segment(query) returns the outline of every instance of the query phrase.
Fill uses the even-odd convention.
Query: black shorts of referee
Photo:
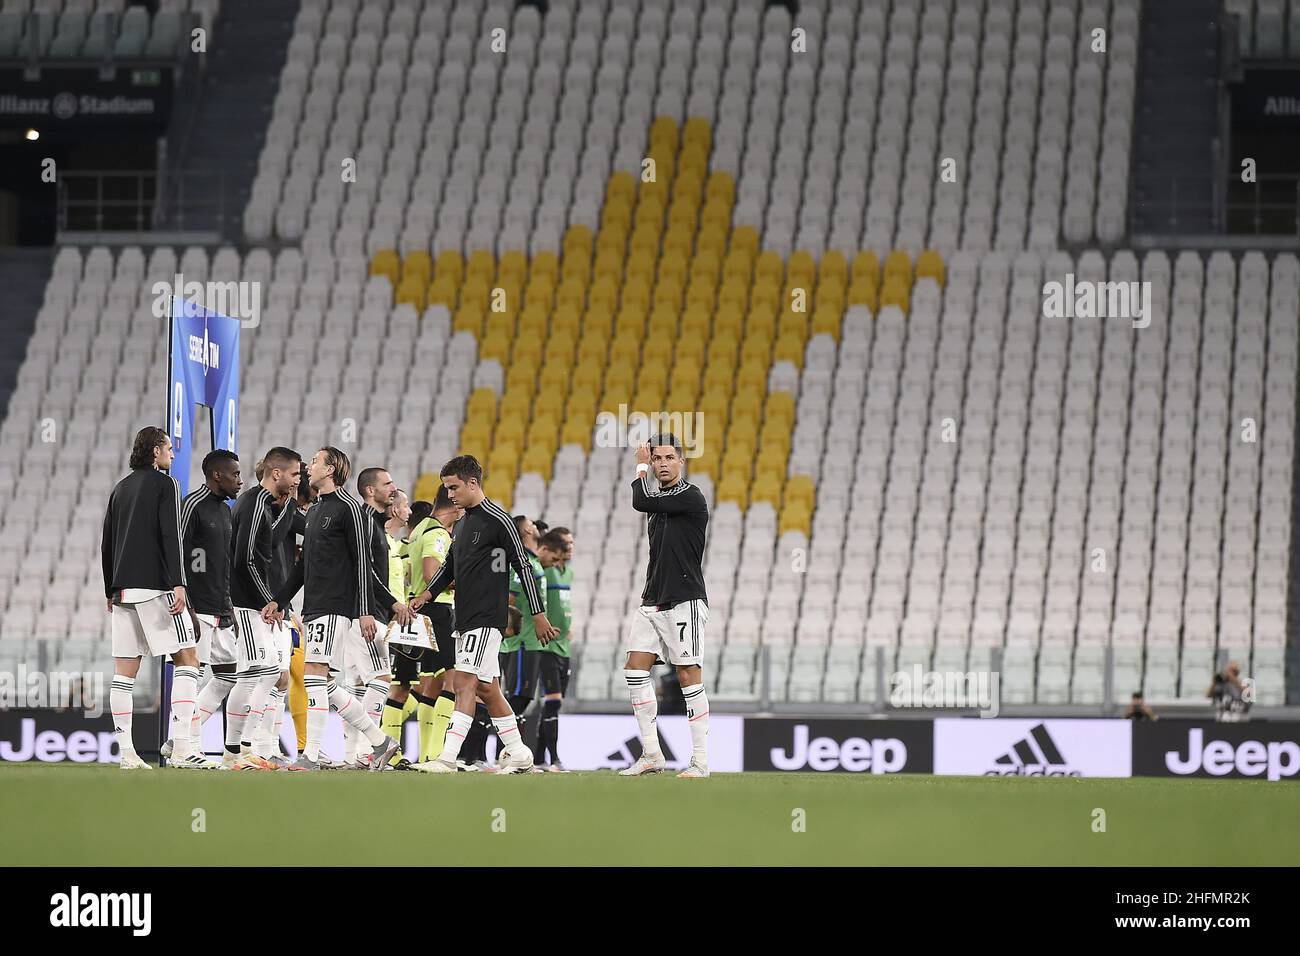
[[[558,693],[562,695],[566,694],[571,671],[571,666],[570,658],[551,652],[542,652],[539,674],[540,689],[543,696]]]
[[[526,649],[522,646],[514,651],[500,653],[501,685],[502,693],[508,698],[522,698],[531,701],[536,693],[542,656],[547,656],[543,651]]]
[[[454,669],[455,663],[454,619],[451,604],[432,603],[424,606],[420,612],[431,620],[438,651],[406,645],[390,643],[394,682],[401,685],[415,685],[423,675],[437,675],[445,671]]]

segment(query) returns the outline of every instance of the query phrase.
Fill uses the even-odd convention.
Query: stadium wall
[[[942,775],[1044,777],[1188,777],[1282,781],[1300,780],[1300,721],[1228,723],[1182,720],[1135,722],[1119,719],[1032,718],[843,719],[715,716],[710,721],[710,767],[718,772],[927,773]],[[17,709],[0,712],[0,763],[111,763],[119,760],[109,715],[87,717],[76,711]],[[560,738],[566,766],[572,770],[619,769],[641,755],[637,727],[631,715],[563,714]],[[666,716],[659,720],[661,745],[671,767],[684,767],[692,750],[686,717]],[[342,753],[342,731],[337,715],[331,714],[324,749],[335,757]],[[221,752],[221,721],[209,721],[203,734],[206,750]],[[409,754],[418,747],[418,729],[408,722],[404,744]],[[147,732],[137,741],[141,754],[148,753]]]

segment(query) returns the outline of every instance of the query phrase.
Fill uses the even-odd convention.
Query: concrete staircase
[[[1220,85],[1220,0],[1143,0],[1130,201],[1130,233],[1147,235],[1206,234],[1219,231],[1218,199],[1218,128]]]
[[[5,305],[0,322],[0,422],[7,414],[9,400],[16,386],[19,369],[24,359],[28,340],[33,332],[36,317],[44,298],[45,288],[52,270],[54,250],[50,248],[0,247],[0,288],[4,291]]]
[[[217,233],[223,241],[234,242],[242,236],[242,217],[251,189],[299,4],[297,0],[224,0],[210,40],[205,74],[197,98],[197,110],[175,114],[167,137],[171,154],[164,191],[168,205],[160,229]],[[219,194],[220,205],[212,201]]]

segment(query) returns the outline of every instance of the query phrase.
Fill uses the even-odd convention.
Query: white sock
[[[386,680],[376,679],[366,685],[362,699],[363,708],[369,717],[378,725],[382,725],[383,708],[388,697],[390,683]]]
[[[255,742],[255,751],[259,756],[268,759],[279,754],[278,739],[287,693],[272,687]]]
[[[171,699],[171,709],[175,727],[187,729],[191,727],[192,720],[196,707],[199,671],[197,667],[189,666],[175,666]],[[173,759],[182,758],[194,752],[195,748],[193,741],[186,733],[181,733],[173,742]]]
[[[136,756],[132,735],[133,709],[133,691],[135,678],[115,674],[112,678],[110,688],[110,709],[120,752],[124,756]]]
[[[439,759],[449,763],[455,763],[458,758],[461,747],[473,722],[473,717],[458,710],[453,712],[446,734],[444,748]]]
[[[357,729],[346,721],[343,725],[344,747],[344,760],[345,764],[351,764],[356,760],[360,742]],[[352,697],[360,702],[361,694],[355,685],[344,688]]]
[[[703,683],[682,688],[682,693],[685,700],[693,747],[693,761],[701,766],[707,766],[707,738],[709,719],[709,705]]]
[[[643,753],[648,756],[657,756],[661,754],[657,730],[657,700],[649,671],[625,669],[624,673],[629,689],[630,697],[639,728],[642,741]]]
[[[492,721],[500,739],[502,747],[502,753],[518,751],[527,749],[519,732],[517,718],[512,714],[504,717],[493,717]]]
[[[221,708],[222,704],[235,686],[235,674],[215,671],[199,693],[197,705],[190,724],[190,737],[197,751],[202,751],[201,730],[203,725],[211,715]]]
[[[369,719],[358,700],[346,690],[331,682],[329,686],[329,701],[335,708],[345,722],[359,732],[373,748],[382,744],[388,739],[382,732],[377,724]]]
[[[279,678],[279,670],[268,668],[261,672],[255,681],[250,700],[249,713],[242,729],[241,740],[241,753],[250,754],[255,753],[255,746],[267,706],[267,701]]]
[[[244,672],[237,675],[235,684],[226,702],[226,733],[225,740],[226,752],[234,754],[239,754],[243,728],[250,710],[250,703],[257,677],[254,672]]]
[[[319,761],[321,743],[328,717],[329,707],[328,679],[323,676],[308,674],[303,678],[308,700],[307,723],[307,738],[303,756],[312,761]]]

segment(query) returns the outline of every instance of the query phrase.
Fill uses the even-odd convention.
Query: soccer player
[[[276,683],[271,689],[258,727],[253,730],[255,754],[280,769],[287,769],[294,761],[281,755],[279,735],[291,683],[296,640],[293,628],[287,623],[272,629],[279,671]],[[299,506],[299,496],[306,484],[304,473],[305,466],[299,462],[299,479],[292,490],[273,501],[272,556],[267,579],[273,593],[287,580],[297,559],[298,540],[305,528],[305,510]],[[305,725],[305,693],[303,693],[303,719]],[[293,609],[291,603],[285,610],[291,615]]]
[[[451,502],[464,510],[447,558],[423,592],[411,604],[416,611],[456,581],[454,604],[458,633],[454,682],[456,705],[441,756],[417,767],[428,772],[456,772],[460,748],[473,719],[476,697],[483,699],[503,745],[499,762],[505,772],[528,772],[533,767],[533,756],[520,737],[516,718],[497,681],[502,631],[506,627],[509,589],[507,565],[512,566],[522,585],[540,643],[544,645],[556,634],[544,611],[543,600],[526,553],[509,513],[486,497],[482,489],[482,467],[472,455],[454,457],[440,472]]]
[[[656,435],[636,450],[636,476],[632,483],[633,509],[648,514],[649,561],[643,598],[630,630],[625,674],[643,745],[642,757],[619,774],[631,776],[662,771],[667,766],[658,741],[656,695],[650,676],[657,654],[676,668],[686,705],[693,746],[691,762],[678,778],[707,778],[707,735],[709,707],[703,684],[701,643],[708,618],[707,599],[701,565],[708,519],[707,503],[702,492],[683,477],[684,460],[679,442],[672,434]]]
[[[371,467],[362,470],[357,477],[357,491],[367,517],[372,575],[370,582],[374,598],[374,614],[379,630],[375,638],[367,642],[356,625],[349,633],[345,655],[345,677],[349,688],[362,687],[361,703],[366,713],[376,725],[382,725],[384,708],[392,678],[386,633],[390,617],[389,608],[396,602],[406,603],[404,584],[392,591],[389,579],[390,547],[386,530],[387,512],[397,498],[398,490],[389,472],[385,468]]]
[[[230,450],[218,449],[207,454],[201,463],[205,483],[182,499],[181,516],[182,550],[188,565],[188,602],[191,619],[198,637],[198,657],[201,665],[209,666],[210,678],[199,693],[190,726],[181,728],[173,721],[172,739],[163,745],[162,756],[170,759],[177,732],[190,737],[195,753],[202,755],[201,728],[208,718],[219,710],[235,684],[236,649],[237,634],[229,595],[231,523],[230,509],[225,502],[237,497],[242,485],[239,458]]]
[[[527,739],[525,712],[535,697],[542,650],[530,618],[524,616],[521,630],[517,637],[503,639],[500,664],[502,689],[516,716],[521,738]],[[518,515],[513,518],[516,530],[523,544],[538,591],[542,596],[545,611],[546,581],[543,566],[537,557],[538,536],[535,525],[525,515]],[[523,608],[524,595],[518,581],[512,580],[510,584],[510,602],[512,606]]]
[[[488,765],[486,748],[488,739],[493,729],[492,719],[481,700],[476,705],[473,721],[467,734],[458,758],[458,770],[496,773],[499,768]],[[503,637],[508,638],[518,635],[522,626],[522,615],[517,607],[507,606],[507,625]],[[453,704],[456,698],[452,695]]]
[[[371,771],[381,770],[400,745],[384,734],[345,689],[329,677],[344,668],[345,638],[355,624],[366,642],[374,641],[378,633],[374,614],[375,576],[372,547],[374,520],[364,513],[366,507],[345,491],[352,465],[344,452],[328,445],[317,451],[308,467],[309,480],[319,497],[307,516],[302,558],[295,566],[292,575],[262,610],[263,621],[271,622],[283,618],[281,609],[301,587],[304,591],[306,684],[308,695],[308,729],[305,749],[293,766],[301,770],[319,770],[320,745],[331,704],[345,721],[363,734],[372,749],[366,764]],[[406,606],[395,599],[388,608],[402,625],[411,618]]]
[[[262,460],[262,479],[239,496],[232,511],[232,554],[231,597],[240,632],[237,653],[236,684],[228,699],[224,765],[229,769],[280,769],[275,764],[258,755],[255,746],[267,704],[280,678],[283,648],[279,621],[274,626],[261,620],[260,609],[272,600],[271,568],[283,528],[277,529],[276,520],[291,525],[291,509],[276,509],[276,503],[294,495],[300,474],[300,454],[281,445],[269,449]]]
[[[573,535],[567,528],[557,527],[545,533],[539,541],[539,559],[544,568],[547,590],[547,616],[557,631],[557,637],[542,649],[539,684],[543,697],[543,711],[539,729],[539,752],[549,771],[564,772],[558,755],[559,715],[571,671],[569,639],[571,627],[571,588],[573,573],[570,563],[573,553]]]
[[[129,461],[131,473],[116,484],[110,496],[102,530],[101,557],[115,668],[110,690],[110,706],[123,770],[152,770],[137,754],[132,737],[134,683],[143,654],[171,656],[175,667],[170,705],[178,727],[189,728],[194,711],[199,671],[196,636],[187,614],[186,582],[180,525],[180,492],[178,483],[167,474],[175,454],[166,431],[149,425],[135,435]],[[189,734],[178,734],[170,765],[180,768],[207,769],[211,764],[196,751]]]
[[[304,635],[300,620],[293,614],[292,639],[288,708],[295,726],[296,752],[300,753],[306,747],[307,719],[307,698],[305,684]],[[316,492],[311,486],[305,462],[300,469],[300,478],[296,501],[298,515],[294,517],[294,531],[291,542],[286,542],[286,555],[283,567],[286,581],[300,557],[305,531],[305,520],[307,512],[316,500]],[[287,611],[292,611],[291,604]]]
[[[420,614],[432,631],[437,650],[395,645],[394,664],[395,679],[386,713],[391,726],[394,707],[404,711],[410,684],[419,684],[409,697],[415,700],[420,731],[420,763],[432,760],[441,754],[448,725],[455,706],[455,694],[444,677],[455,668],[455,647],[452,591],[446,590],[421,609]],[[445,561],[452,544],[451,531],[462,512],[451,502],[445,488],[440,488],[433,504],[418,502],[419,513],[413,510],[410,520],[415,521],[409,536],[407,552],[411,577],[407,593],[411,596],[420,594]]]

